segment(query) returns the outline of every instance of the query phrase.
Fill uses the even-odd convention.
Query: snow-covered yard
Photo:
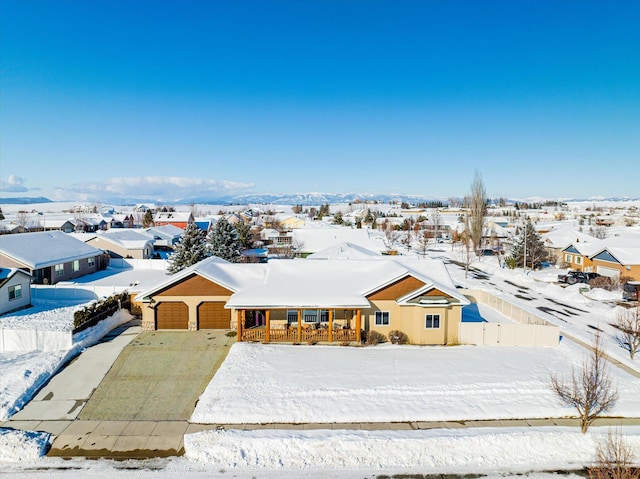
[[[567,417],[575,416],[575,411],[563,405],[552,392],[549,386],[550,374],[568,374],[572,366],[580,364],[587,351],[565,339],[558,348],[478,347],[471,346],[439,347],[396,346],[388,344],[373,347],[299,346],[238,343],[233,346],[227,358],[201,397],[192,416],[192,421],[201,423],[324,423],[381,422]],[[610,366],[611,373],[618,385],[620,396],[611,416],[640,416],[640,381],[622,370]]]

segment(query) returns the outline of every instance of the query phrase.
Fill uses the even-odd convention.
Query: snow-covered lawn
[[[31,307],[6,315],[0,316],[0,328],[13,329],[22,329],[46,331],[73,331],[73,313],[88,303],[87,299],[81,300],[76,300],[70,299],[58,300],[33,299]]]
[[[596,447],[606,436],[608,428],[591,428],[588,434],[582,434],[575,428],[480,428],[471,429],[398,431],[323,430],[307,431],[266,430],[250,431],[208,431],[185,436],[186,457],[224,469],[261,471],[268,470],[309,470],[322,471],[335,469],[360,470],[360,478],[368,472],[374,475],[383,471],[391,474],[408,473],[418,474],[516,472],[581,469],[594,463]],[[640,427],[625,429],[625,441],[632,450],[640,450]],[[351,477],[345,472],[342,477]]]
[[[428,347],[384,345],[365,347],[268,345],[237,342],[199,400],[191,420],[200,423],[321,423],[382,422],[571,417],[576,411],[563,405],[552,392],[549,386],[550,374],[568,374],[572,366],[580,364],[587,351],[564,339],[558,348],[490,347],[459,346],[451,347]],[[617,368],[609,368],[618,385],[620,397],[610,416],[640,416],[640,381]]]

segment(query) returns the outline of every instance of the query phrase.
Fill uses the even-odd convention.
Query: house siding
[[[31,277],[25,273],[17,272],[5,283],[0,288],[0,314],[3,314],[29,306],[31,303],[31,294],[30,285]],[[16,299],[10,300],[9,297],[9,288],[17,285],[21,285],[21,297]]]
[[[436,345],[457,344],[459,340],[458,336],[461,317],[461,306],[444,305],[435,307],[429,307],[400,305],[394,300],[379,300],[372,303],[372,307],[363,311],[364,323],[364,329],[376,331],[388,337],[389,333],[394,330],[399,330],[408,335],[411,344]],[[425,328],[425,314],[440,314],[440,328],[434,329]],[[375,311],[389,311],[389,325],[375,325]]]
[[[368,295],[367,298],[371,301],[379,300],[396,299],[400,298],[426,285],[425,283],[411,276],[408,276],[378,290]]]

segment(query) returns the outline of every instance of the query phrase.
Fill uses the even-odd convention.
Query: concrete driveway
[[[79,420],[106,421],[184,421],[190,418],[198,398],[203,391],[226,356],[230,346],[236,341],[235,337],[226,337],[227,330],[197,331],[163,331],[143,332],[126,346],[78,416]]]

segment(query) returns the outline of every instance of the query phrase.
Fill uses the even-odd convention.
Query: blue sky
[[[129,197],[170,200],[190,196],[254,193],[397,193],[441,197],[466,194],[476,169],[481,173],[489,196],[530,197],[640,196],[640,27],[640,1],[625,1],[418,1],[312,0],[272,1],[154,0],[64,1],[0,0],[0,196],[46,196],[59,200]]]

